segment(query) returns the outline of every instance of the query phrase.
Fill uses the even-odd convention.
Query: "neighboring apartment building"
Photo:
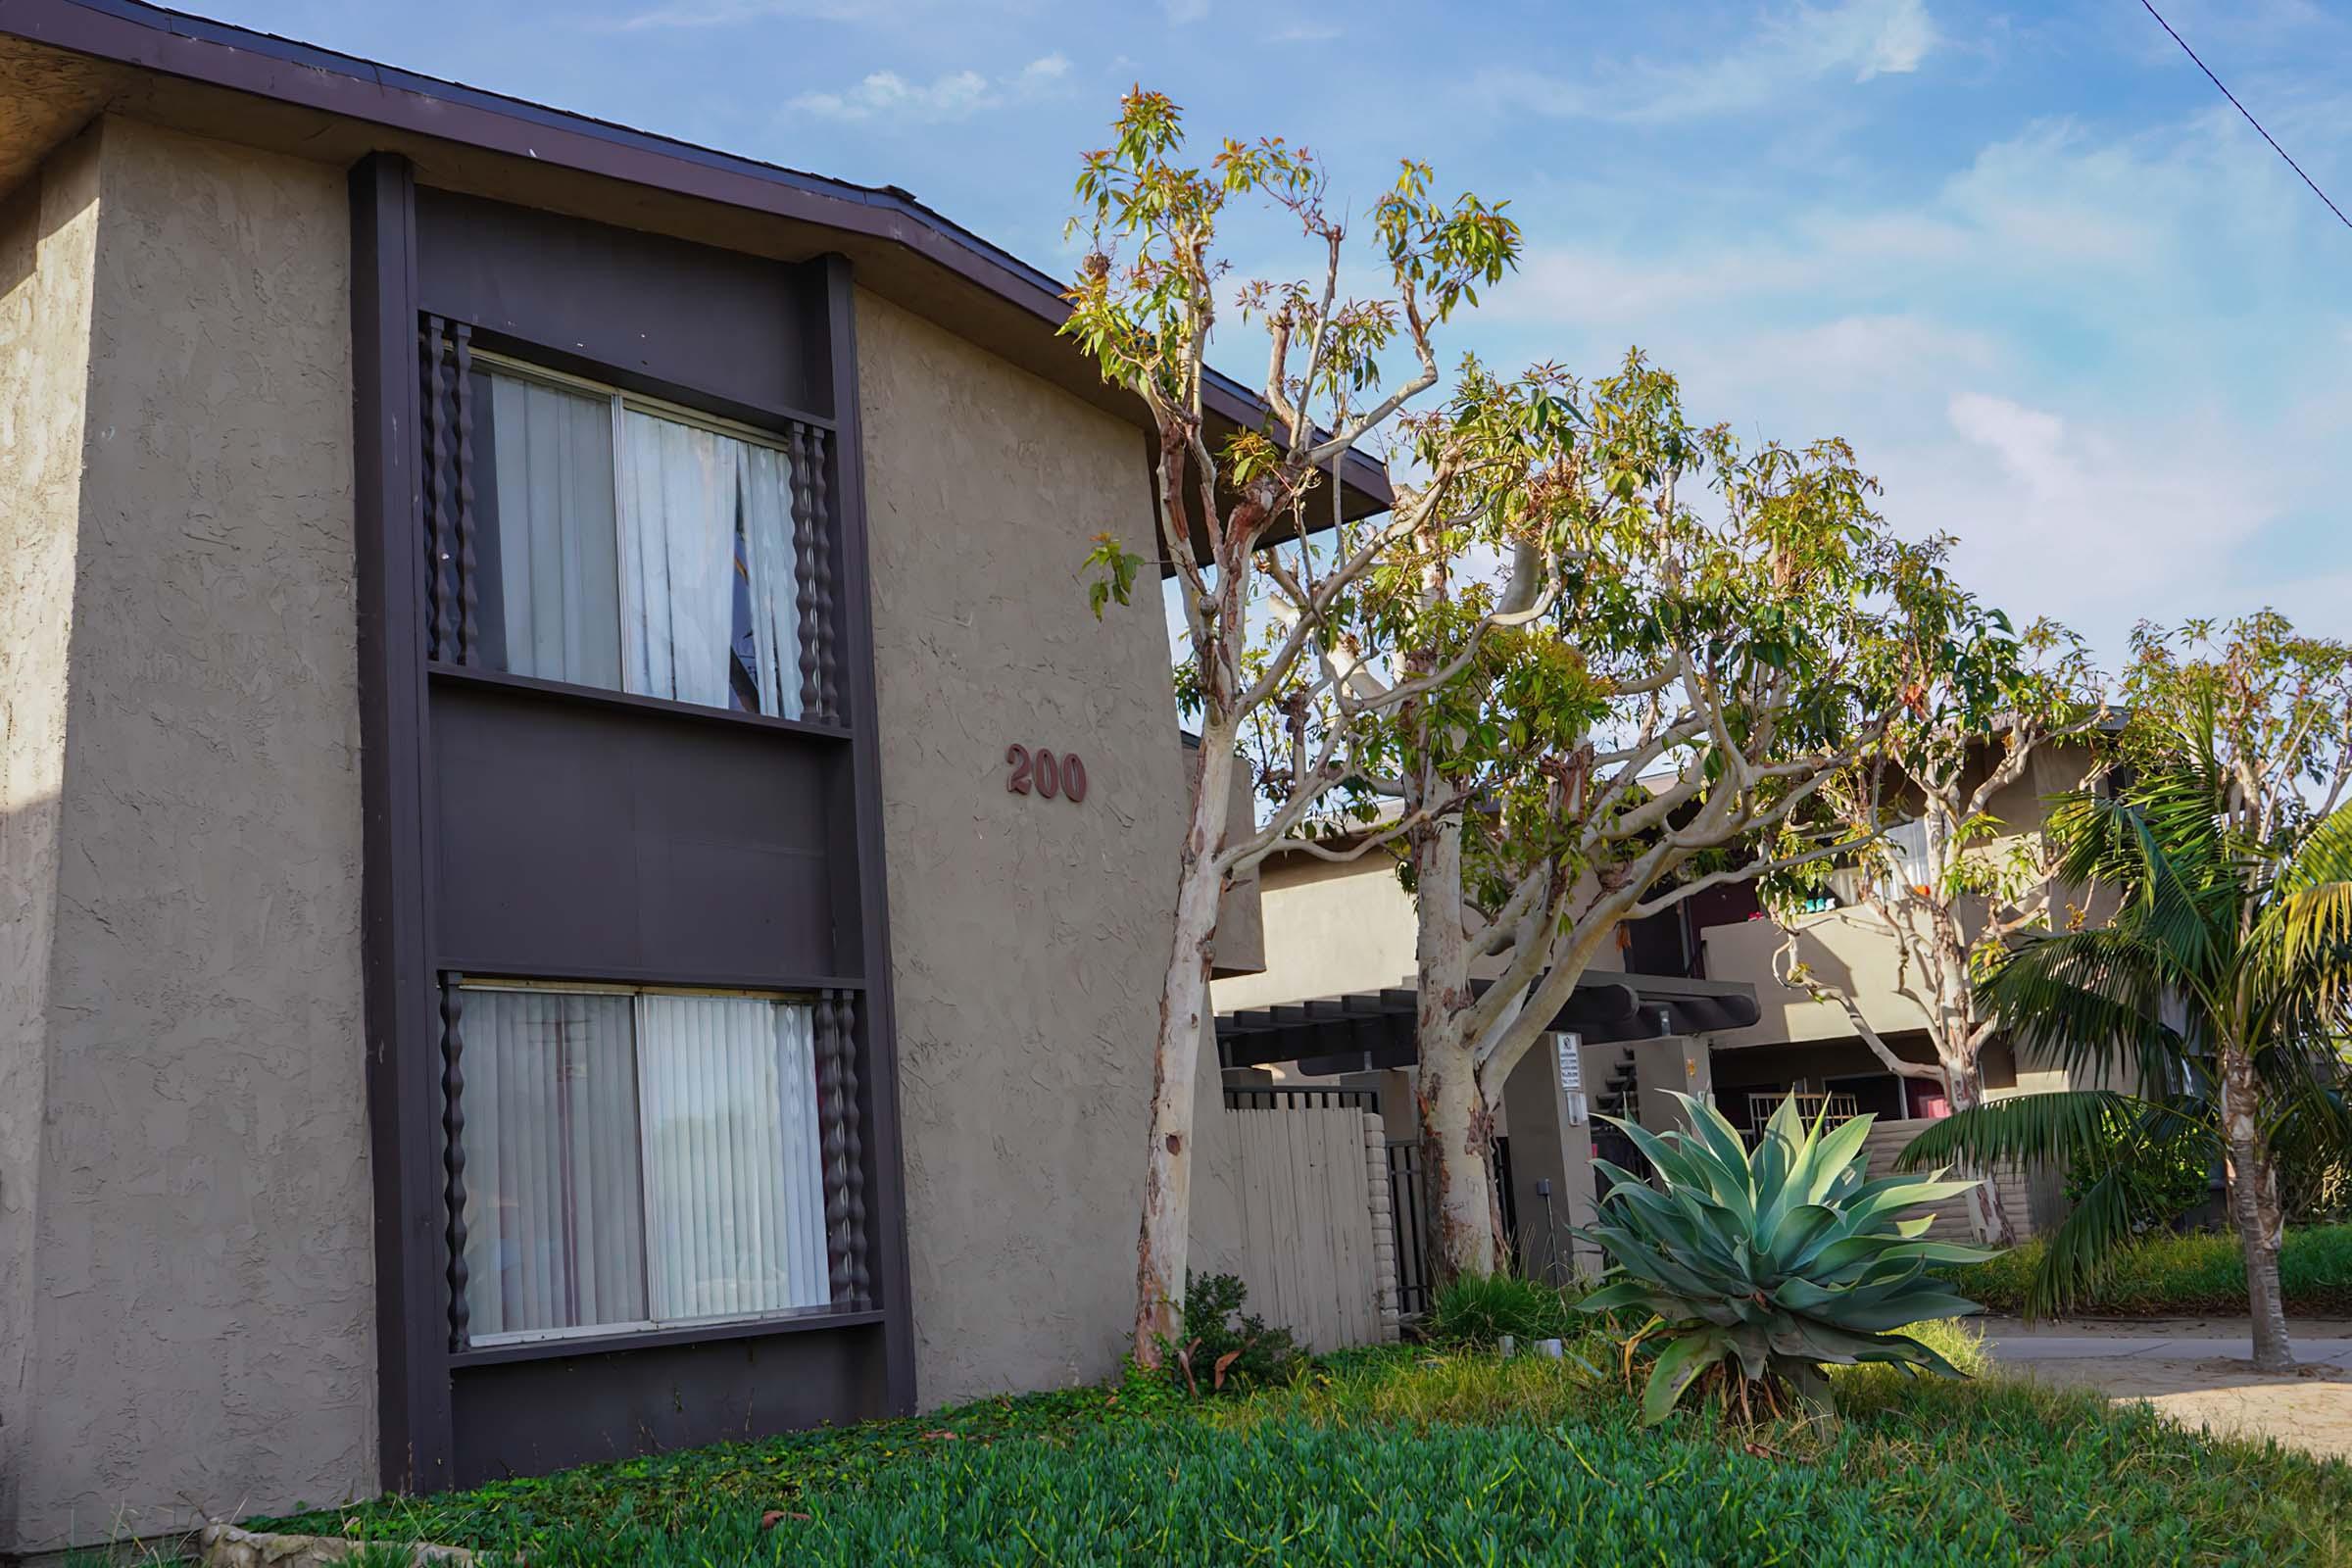
[[[1635,1021],[1581,1028],[1572,1012],[1559,1025],[1578,1034],[1577,1091],[1561,1111],[1557,1060],[1538,1051],[1511,1076],[1496,1123],[1505,1145],[1519,1250],[1538,1266],[1573,1252],[1556,1232],[1580,1218],[1592,1199],[1592,1147],[1627,1165],[1625,1141],[1605,1126],[1573,1119],[1597,1107],[1657,1128],[1673,1123],[1663,1087],[1706,1095],[1740,1128],[1753,1128],[1790,1092],[1838,1115],[1873,1113],[1883,1126],[1870,1138],[1873,1162],[1883,1167],[1925,1121],[1948,1112],[1934,1082],[1892,1073],[1863,1041],[1842,1008],[1781,984],[1773,962],[1788,934],[1764,914],[1751,886],[1713,888],[1663,913],[1622,927],[1616,952],[1589,978],[1588,992],[1630,991]],[[1369,1008],[1342,1001],[1388,992],[1403,1007],[1414,982],[1414,910],[1391,854],[1377,851],[1344,864],[1293,850],[1262,863],[1263,968],[1215,983],[1222,1048],[1231,1085],[1342,1083],[1374,1093],[1392,1139],[1413,1136],[1409,1040],[1366,1063],[1340,1055],[1279,1055],[1293,1038],[1313,1044],[1312,1020]],[[1849,992],[1886,1045],[1909,1060],[1933,1061],[1922,1004],[1911,992],[1893,934],[1863,906],[1851,872],[1840,872],[1827,906],[1794,921],[1798,956],[1820,980]],[[2021,779],[1997,795],[1989,810],[2004,826],[1981,852],[2002,858],[2018,833],[2038,833],[2047,797],[2082,785],[2094,758],[2085,744],[2042,748]],[[1993,1042],[1983,1062],[1990,1097],[2067,1086],[2065,1069]],[[1999,1175],[2011,1220],[2028,1233],[2059,1218],[2056,1177],[2006,1170]],[[1550,1231],[1541,1223],[1539,1181],[1553,1184]],[[1282,1017],[1295,1020],[1280,1049],[1264,1044]]]
[[[905,196],[764,166],[122,0],[8,0],[0,16],[0,1556],[172,1528],[194,1507],[254,1510],[455,1483],[1111,1374],[1125,1342],[1156,1011],[1186,792],[1159,617],[1090,615],[1076,565],[1096,529],[1156,549],[1145,414],[1063,338],[1056,283]],[[1199,1261],[1230,1257],[1238,1225],[1218,1116],[1202,1116],[1195,1194]],[[1384,475],[1366,461],[1346,476],[1358,513],[1386,505]],[[1245,910],[1228,917],[1220,961],[1248,967]],[[1257,411],[1222,384],[1213,405],[1230,426]]]

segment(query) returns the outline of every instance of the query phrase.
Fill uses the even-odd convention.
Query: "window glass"
[[[801,712],[797,564],[789,459],[772,446],[665,414],[630,400],[489,368],[494,492],[483,509],[495,537],[482,555],[500,579],[501,628],[483,640],[511,672],[703,705],[797,718]]]
[[[477,1345],[571,1333],[629,1331],[675,1322],[755,1317],[823,1307],[831,1300],[810,1006],[778,999],[469,987],[464,1018],[469,1336]]]
[[[654,1226],[650,1275],[655,1316],[665,1319],[754,1315],[823,1305],[830,1298],[809,1008],[736,998],[660,996],[644,998],[642,1047],[646,1151]]]
[[[470,1333],[476,1340],[642,1322],[648,1318],[631,997],[536,991],[470,991],[465,1016],[467,1296]]]
[[[610,689],[620,687],[620,602],[614,504],[612,413],[610,401],[494,372],[488,378],[492,393],[496,526],[507,668],[513,673]]]

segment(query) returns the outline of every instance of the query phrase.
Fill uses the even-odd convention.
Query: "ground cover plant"
[[[1915,1380],[1879,1366],[1838,1372],[1839,1418],[1735,1427],[1695,1408],[1644,1429],[1605,1341],[1589,1336],[1576,1360],[1393,1348],[1322,1357],[1294,1381],[1224,1399],[1192,1400],[1159,1374],[1106,1387],[979,1402],[942,1413],[594,1467],[445,1496],[374,1503],[292,1520],[290,1528],[353,1530],[380,1539],[427,1539],[523,1554],[534,1568],[616,1568],[622,1564],[1084,1564],[1129,1562],[1306,1565],[1630,1562],[1953,1564],[1995,1562],[2352,1564],[2352,1470],[2264,1446],[2202,1440],[2144,1412],[2021,1382]],[[1935,1324],[1920,1331],[1964,1370],[1981,1365],[1971,1330]]]
[[[2247,1303],[2247,1284],[2243,1248],[2233,1235],[2218,1232],[2148,1236],[2114,1252],[2093,1284],[2070,1308],[2071,1314],[2129,1316],[2242,1316]],[[2279,1257],[2280,1282],[2288,1314],[2309,1317],[2352,1317],[2352,1224],[2288,1229]],[[2034,1240],[2000,1258],[1948,1271],[1957,1288],[1994,1312],[2023,1314],[2032,1302],[2034,1283],[2041,1271],[2043,1240]]]

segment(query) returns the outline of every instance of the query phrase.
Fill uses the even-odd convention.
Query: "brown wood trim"
[[[686,721],[785,731],[819,740],[847,740],[853,731],[845,724],[754,713],[521,675],[436,661],[426,667],[434,680],[502,690],[569,702],[661,714]]]
[[[612,967],[590,968],[538,965],[523,974],[482,966],[464,971],[468,985],[493,986],[503,983],[537,982],[625,986],[660,991],[666,989],[741,991],[784,996],[817,996],[829,990],[855,993],[864,990],[865,981],[858,977],[835,975],[743,975],[680,981],[673,975]]]
[[[854,276],[846,257],[824,257],[829,330],[826,335],[839,429],[825,456],[840,566],[836,604],[844,707],[852,721],[850,795],[854,804],[858,878],[857,965],[867,977],[862,1004],[853,1008],[861,1070],[859,1090],[867,1216],[864,1227],[871,1300],[883,1311],[889,1408],[903,1414],[916,1406],[911,1288],[906,1230],[891,946],[886,906],[887,878],[869,558],[865,509]]]
[[[452,1406],[443,1330],[448,1322],[437,1162],[427,1157],[439,1143],[438,1063],[422,1044],[438,1037],[438,1018],[430,956],[429,766],[423,648],[424,608],[413,171],[404,159],[379,153],[355,166],[350,174],[355,402],[355,518],[364,851],[363,922],[367,1074],[374,1203],[380,1480],[388,1491],[436,1490],[451,1484]]]
[[[883,1322],[888,1314],[878,1309],[812,1311],[805,1315],[691,1325],[633,1333],[580,1337],[473,1348],[451,1358],[453,1367],[459,1369],[522,1361],[591,1356],[675,1346],[865,1327]]]

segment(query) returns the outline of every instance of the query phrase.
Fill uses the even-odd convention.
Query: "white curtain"
[[[546,991],[467,990],[464,1016],[467,1168],[466,1247],[469,1333],[476,1338],[645,1322],[647,1316],[632,997]]]
[[[820,1152],[815,1102],[812,1016],[808,1006],[739,998],[649,996],[640,999],[640,1039],[648,1188],[650,1295],[658,1320],[757,1314],[826,1305],[830,1300]]]
[[[760,712],[796,718],[801,713],[796,542],[791,506],[791,464],[785,453],[626,406],[617,397],[588,395],[491,370],[494,483],[507,667],[515,673],[722,708],[731,706],[730,666],[744,641]],[[738,622],[738,569],[750,611],[748,627]]]
[[[619,414],[624,690],[718,708],[730,705],[728,665],[733,628],[737,478],[734,442],[704,429],[624,408]]]
[[[790,501],[791,463],[780,451],[744,442],[730,442],[736,453],[747,554],[760,711],[794,718],[802,713],[796,543]]]
[[[1930,877],[1927,822],[1916,818],[1887,828],[1885,837],[1888,872],[1884,893],[1890,899],[1898,897],[1902,890],[1926,884]]]
[[[620,620],[613,480],[612,402],[492,372],[493,470],[507,660],[513,673],[612,689],[620,686]]]

